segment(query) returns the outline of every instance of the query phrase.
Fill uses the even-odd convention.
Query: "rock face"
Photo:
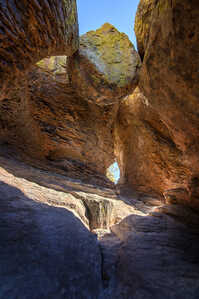
[[[1,168],[0,199],[0,208],[2,215],[0,233],[1,237],[0,244],[0,275],[1,279],[0,286],[0,298],[59,298],[97,298],[101,291],[102,286],[101,273],[101,256],[96,237],[91,233],[73,211],[77,210],[80,214],[84,215],[84,206],[79,203],[69,194],[49,189],[10,174],[6,170]],[[66,207],[63,207],[65,201]],[[49,204],[46,204],[46,199]]]
[[[139,52],[143,60],[143,64],[140,75],[139,87],[141,91],[147,99],[149,111],[155,112],[155,122],[153,114],[147,118],[147,125],[144,116],[144,122],[142,121],[141,127],[135,130],[141,135],[138,139],[146,141],[140,145],[136,142],[132,150],[132,154],[129,146],[129,161],[136,165],[134,176],[141,177],[145,172],[147,184],[155,191],[160,193],[169,190],[179,188],[184,189],[183,199],[188,194],[189,204],[194,207],[198,207],[197,199],[198,195],[197,183],[199,175],[198,144],[199,124],[199,120],[197,112],[199,107],[198,102],[199,93],[198,84],[198,70],[199,66],[198,45],[198,31],[199,13],[197,1],[148,1],[142,0],[139,5],[136,20],[135,27],[138,43]],[[133,155],[137,144],[146,158],[140,163],[140,155],[136,154],[139,158],[137,162]],[[127,181],[132,181],[133,173],[131,173]],[[182,192],[178,200],[181,202]],[[145,107],[140,109],[146,111]],[[152,167],[151,158],[154,163]],[[140,182],[143,184],[144,180]]]
[[[20,78],[21,74],[32,65],[41,59],[50,55],[71,55],[78,49],[78,29],[76,5],[76,1],[74,0],[63,1],[35,0],[28,2],[24,0],[20,1],[8,1],[0,0],[0,41],[1,45],[0,54],[0,78],[1,94],[0,99],[4,97],[8,92],[10,85],[13,85],[15,79]]]
[[[141,66],[140,59],[132,44],[124,33],[120,33],[118,30],[108,23],[105,23],[102,27],[95,31],[91,31],[80,37],[80,50],[68,59],[69,75],[70,80],[73,86],[78,92],[79,95],[91,101],[102,105],[114,103],[129,93],[136,87],[138,82],[139,70]]]
[[[197,220],[194,226],[186,224],[177,220],[189,217],[194,218],[193,213],[178,206],[170,206],[167,210],[169,215],[158,211],[154,212],[149,216],[143,216],[131,215],[118,224],[112,227],[112,231],[118,236],[122,244],[117,250],[118,254],[116,274],[115,278],[117,287],[116,293],[112,293],[113,298],[134,298],[138,299],[145,298],[149,299],[170,298],[179,298],[194,299],[199,296],[199,259],[198,250],[199,248],[197,228],[198,215],[195,216]],[[188,217],[189,212],[191,213]]]
[[[135,209],[119,200],[113,190],[94,187],[81,181],[76,182],[61,175],[55,174],[49,171],[43,171],[29,166],[15,158],[13,152],[6,148],[1,147],[0,168],[0,209],[2,216],[0,222],[0,298],[20,298],[24,299],[43,298],[72,298],[76,299],[87,298],[103,298],[102,263],[101,250],[95,234],[91,233],[91,229],[109,229],[110,225],[115,224],[135,211]]]
[[[26,1],[0,1],[0,154],[0,299],[56,299],[144,299],[182,299],[199,299],[199,248],[198,235],[199,215],[192,208],[198,209],[199,183],[198,137],[199,129],[198,112],[198,89],[197,85],[199,64],[197,27],[199,11],[197,1],[141,0],[136,19],[136,30],[139,50],[143,63],[140,75],[140,58],[126,36],[108,24],[81,37],[79,50],[74,54],[78,47],[78,34],[75,1],[40,0]],[[123,188],[115,187],[105,176],[107,168],[113,163],[115,155],[119,163]],[[141,191],[165,196],[165,204],[158,198],[141,193]],[[133,194],[129,187],[139,191]]]
[[[112,183],[106,178],[106,172],[108,168],[114,161],[113,128],[120,100],[137,85],[138,70],[140,66],[139,56],[126,36],[120,33],[108,23],[96,32],[91,32],[81,38],[82,48],[87,54],[95,45],[99,44],[99,51],[98,56],[102,54],[103,74],[98,70],[96,74],[103,80],[107,79],[107,86],[98,83],[100,94],[94,91],[92,81],[86,83],[86,76],[81,77],[87,90],[93,94],[92,101],[88,100],[92,97],[81,93],[81,86],[74,86],[74,82],[81,83],[75,75],[77,68],[72,64],[78,65],[79,58],[78,53],[71,57],[61,56],[53,56],[40,61],[20,78],[20,85],[13,86],[0,104],[0,142],[11,144],[23,155],[26,160],[40,167],[49,169],[50,167],[56,171],[64,173],[69,177],[76,178],[95,184],[111,187]],[[107,90],[114,93],[114,102],[108,99],[109,105],[104,105],[101,96],[107,97]],[[93,70],[96,66],[94,58],[88,63]],[[89,71],[86,67],[85,72]]]
[[[61,171],[70,177],[79,178],[99,184],[112,186],[108,179],[106,179],[106,169],[114,162],[113,125],[119,104],[111,105],[106,108],[101,107],[89,102],[78,96],[74,89],[67,82],[67,74],[63,67],[59,66],[54,68],[51,66],[56,63],[51,61],[48,70],[37,66],[21,81],[21,87],[13,90],[9,98],[2,100],[0,104],[1,119],[0,123],[1,127],[0,136],[1,143],[7,142],[16,148],[25,157],[23,158],[41,167],[51,167],[56,171]],[[43,61],[40,66],[45,63]]]
[[[161,120],[160,116],[149,104],[148,100],[138,88],[137,88],[132,95],[124,99],[120,105],[115,127],[115,154],[119,163],[121,176],[120,179],[120,184],[124,184],[132,187],[136,190],[153,193],[155,192],[161,194],[166,190],[171,188],[171,180],[174,188],[182,186],[185,182],[185,174],[187,169],[184,167],[181,152],[174,143],[167,127]]]
[[[0,208],[1,212],[0,229],[0,298],[14,298],[29,299],[42,298],[72,298],[76,299],[87,298],[105,299],[112,298],[120,299],[161,298],[198,299],[199,282],[198,229],[199,217],[192,210],[171,204],[159,207],[154,210],[154,202],[158,207],[162,202],[145,196],[117,196],[112,189],[98,188],[80,181],[76,182],[61,175],[48,171],[40,170],[21,162],[9,148],[0,146]],[[98,234],[98,241],[96,235],[90,231]]]

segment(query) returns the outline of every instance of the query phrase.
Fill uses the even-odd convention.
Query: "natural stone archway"
[[[111,86],[112,98],[114,93],[114,100],[109,101],[108,105],[99,99],[92,87],[92,81],[87,87],[93,94],[82,96],[78,89],[68,82],[68,76],[71,80],[71,63],[77,64],[77,54],[71,57],[61,56],[53,56],[40,61],[26,74],[20,78],[21,85],[12,88],[6,98],[1,101],[0,108],[1,115],[0,120],[1,131],[0,132],[0,139],[1,143],[9,143],[28,161],[44,168],[52,167],[55,171],[61,172],[68,176],[97,184],[109,186],[114,185],[106,178],[106,171],[110,164],[114,162],[114,151],[113,128],[119,105],[121,98],[128,94],[136,85],[139,72],[140,60],[138,55],[133,46],[125,35],[120,33],[112,26],[108,24],[107,34],[110,34],[112,39],[116,40],[116,44],[109,44],[107,39],[105,45],[105,50],[111,49],[111,57],[107,56],[104,65],[106,69],[103,75],[109,76],[109,80],[120,80],[126,70],[130,72],[125,80],[121,93],[117,94],[118,90],[117,82]],[[95,35],[93,36],[88,33],[84,38],[88,35],[91,44],[95,40]],[[109,86],[101,91],[103,96],[107,97],[106,91],[111,87]],[[104,36],[102,34],[98,36],[98,42],[103,43]],[[128,55],[124,55],[124,48],[128,43]],[[90,51],[89,45],[84,46],[85,51]],[[90,62],[90,66],[94,68],[94,62]],[[82,82],[85,82],[85,77],[82,77]],[[118,43],[120,45],[119,52],[117,47]],[[123,63],[123,56],[125,56],[125,63]],[[99,69],[97,75],[101,76]],[[117,61],[115,70],[115,64],[114,59]],[[92,102],[89,98],[93,97]]]
[[[113,182],[115,183],[113,184],[117,184],[120,178],[120,170],[117,162],[115,161],[114,163],[109,166],[106,172],[106,176]]]
[[[122,299],[158,299],[163,298],[194,299],[199,298],[199,271],[198,212],[191,209],[198,207],[199,182],[197,156],[198,150],[197,137],[198,131],[195,66],[191,65],[190,72],[193,77],[189,78],[188,55],[196,51],[195,32],[187,34],[192,43],[186,41],[186,28],[193,25],[190,16],[194,19],[198,12],[196,1],[147,1],[141,1],[138,17],[140,35],[138,45],[144,63],[138,88],[133,90],[138,82],[140,63],[139,57],[126,37],[110,25],[105,25],[97,38],[110,37],[119,37],[129,51],[118,54],[118,40],[110,46],[114,50],[115,60],[111,58],[109,63],[99,59],[105,69],[104,73],[96,68],[95,62],[80,56],[82,48],[69,59],[69,73],[61,57],[46,58],[48,62],[40,61],[35,65],[33,56],[29,64],[22,60],[23,68],[18,64],[11,77],[1,77],[4,83],[13,82],[2,96],[0,104],[0,144],[0,174],[0,299],[33,299],[37,298],[52,299],[99,299],[115,298]],[[28,33],[35,29],[29,10],[41,7],[47,26],[40,34],[52,29],[53,44],[56,50],[56,26],[52,28],[53,20],[48,10],[56,12],[59,21],[59,4],[69,5],[75,2],[51,0],[15,1],[9,0],[4,7],[19,5],[22,19],[21,31]],[[105,178],[106,168],[115,161],[115,154],[121,170],[121,182],[142,192],[124,192]],[[96,32],[88,33],[89,44],[83,47],[87,54],[95,43]],[[38,56],[48,50],[48,45],[38,42]],[[165,195],[167,205],[150,194],[154,192]],[[181,66],[183,51],[186,62]],[[188,102],[182,97],[186,90]],[[39,46],[46,47],[45,51],[39,50]],[[77,82],[75,75],[82,73]],[[9,37],[10,32],[6,31],[5,39]],[[124,58],[127,64],[120,67]],[[66,82],[69,74],[71,84]],[[125,76],[122,87],[120,79]],[[69,39],[69,48],[74,43]],[[180,121],[180,117],[185,120],[185,125]],[[192,208],[178,204],[189,204]],[[105,48],[110,49],[108,40]],[[20,81],[12,82],[17,76]],[[64,25],[59,23],[61,32]],[[191,12],[186,6],[196,10]],[[91,57],[97,53],[92,50]],[[57,54],[67,55],[65,51]],[[20,51],[19,59],[24,57]],[[132,77],[128,79],[127,70]],[[40,20],[37,12],[35,19]],[[0,0],[1,7],[5,2]],[[75,19],[74,28],[78,25]],[[89,40],[92,35],[95,41]],[[143,190],[151,195],[143,194]]]
[[[76,4],[75,0],[60,1],[40,0],[27,1],[25,0],[16,1],[10,0],[8,1],[0,0],[0,42],[1,46],[0,51],[0,99],[4,98],[7,94],[10,87],[14,85],[14,80],[18,78],[29,68],[35,63],[41,59],[49,55],[71,55],[78,49],[78,28]]]

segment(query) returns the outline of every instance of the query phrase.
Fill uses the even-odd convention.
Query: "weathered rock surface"
[[[14,157],[8,149],[1,147],[0,168],[0,195],[1,223],[0,230],[1,234],[0,243],[0,298],[46,298],[98,298],[102,299],[113,298],[131,299],[150,298],[175,298],[197,299],[199,286],[198,224],[199,218],[192,210],[175,205],[160,206],[160,202],[156,201],[158,208],[154,209],[155,199],[142,196],[126,197],[122,195],[118,197],[112,189],[99,188],[82,182],[69,179],[61,175],[37,169],[27,165]],[[93,230],[99,235],[100,241],[88,230]]]
[[[184,196],[189,192],[189,205],[198,208],[198,190],[197,183],[199,175],[198,144],[199,125],[198,110],[199,109],[198,102],[199,93],[198,84],[199,76],[198,78],[199,61],[198,48],[199,34],[198,36],[199,16],[198,1],[167,1],[162,0],[158,1],[149,1],[141,0],[138,9],[135,26],[138,43],[139,52],[143,60],[143,64],[140,76],[139,87],[148,101],[149,105],[154,110],[164,127],[167,127],[167,131],[169,135],[169,148],[162,160],[165,175],[158,170],[151,183],[156,191],[162,191],[162,183],[158,189],[157,181],[163,180],[166,183],[164,191],[179,188],[184,189]],[[145,169],[148,167],[149,174],[151,170],[151,163],[145,163]],[[157,143],[155,151],[163,149]],[[158,126],[155,131],[160,131],[162,126]],[[147,149],[142,152],[148,152]],[[170,159],[171,163],[167,164]]]
[[[0,52],[0,82],[1,90],[0,99],[7,95],[9,90],[10,86],[14,84],[14,80],[18,78],[19,82],[15,84],[20,84],[20,75],[38,61],[43,58],[50,55],[71,55],[78,49],[78,28],[76,4],[76,0],[61,1],[37,0],[26,2],[28,1],[8,1],[0,0],[0,41],[1,45]]]
[[[109,186],[113,185],[106,177],[106,170],[114,161],[113,126],[119,104],[111,105],[105,108],[89,102],[78,96],[76,92],[67,82],[67,73],[62,62],[64,58],[58,58],[58,64],[56,60],[48,62],[39,62],[40,67],[36,67],[22,80],[20,88],[13,89],[9,96],[0,102],[0,124],[1,128],[0,133],[0,139],[1,143],[7,142],[16,148],[21,154],[26,155],[25,159],[32,161],[32,163],[41,167],[51,167],[56,171],[61,171],[68,176]],[[45,63],[47,63],[47,68],[45,67]]]
[[[121,242],[120,250],[117,248],[118,255],[115,281],[118,287],[115,294],[113,289],[112,298],[130,298],[134,299],[149,298],[165,298],[178,299],[183,298],[190,299],[196,299],[199,295],[199,256],[198,252],[199,248],[198,235],[198,215],[195,215],[197,221],[193,225],[184,223],[184,209],[179,206],[169,206],[169,215],[157,211],[148,216],[141,216],[131,215],[118,224],[113,226],[111,230],[115,233]],[[186,217],[194,218],[193,211],[186,211]]]
[[[3,182],[21,190],[28,198],[50,205],[66,208],[73,211],[77,217],[79,217],[86,227],[87,227],[91,230],[96,229],[107,229],[112,225],[117,223],[130,214],[136,212],[129,202],[123,202],[123,200],[118,197],[114,188],[107,188],[86,183],[80,180],[75,180],[59,174],[35,168],[21,161],[20,156],[16,156],[7,146],[0,146],[0,178]]]
[[[80,37],[80,50],[68,59],[68,66],[69,78],[74,88],[77,89],[79,95],[91,102],[97,103],[101,105],[114,103],[131,92],[136,87],[138,82],[139,70],[141,66],[140,59],[134,47],[125,34],[120,32],[114,27],[108,23],[105,23],[102,27],[95,31],[91,31]]]
[[[102,60],[104,69],[103,73],[97,72],[101,79],[105,80],[106,75],[109,81],[107,87],[109,91],[114,90],[114,102],[109,101],[109,106],[98,106],[98,99],[101,95],[107,97],[106,88],[100,89],[100,93],[96,94],[93,89],[93,83],[89,82],[85,89],[93,91],[93,100],[88,102],[88,97],[78,91],[82,89],[69,83],[67,79],[75,74],[76,68],[71,67],[73,63],[78,64],[79,56],[75,54],[72,58],[64,56],[52,56],[40,61],[26,73],[20,76],[20,85],[13,85],[8,94],[2,100],[0,104],[0,142],[12,145],[22,154],[23,158],[37,166],[54,170],[63,173],[69,177],[78,178],[92,183],[111,187],[111,183],[106,177],[107,168],[114,162],[114,151],[113,128],[119,104],[121,98],[128,94],[130,90],[136,86],[140,64],[139,57],[126,35],[120,33],[109,24],[105,24],[97,33],[89,33],[82,37],[82,44],[85,39],[84,50],[93,48],[96,42],[100,44],[98,56],[103,54]],[[93,69],[97,66],[92,59],[89,64]],[[78,84],[78,78],[73,78]],[[116,91],[118,87],[122,92]]]
[[[83,183],[79,181],[68,179],[64,176],[47,171],[40,170],[27,165],[14,157],[14,153],[10,156],[9,149],[1,147],[0,168],[0,209],[2,215],[0,229],[0,298],[20,298],[24,299],[41,298],[97,298],[104,297],[103,284],[101,250],[97,241],[97,237],[89,231],[95,228],[109,230],[109,225],[117,223],[130,214],[136,212],[134,208],[120,200],[112,189],[105,189]]]
[[[101,258],[97,240],[71,211],[59,207],[49,206],[30,198],[39,196],[32,189],[28,190],[32,197],[27,197],[27,195],[21,191],[22,185],[19,189],[1,181],[0,188],[0,192],[1,199],[0,208],[2,216],[0,222],[0,233],[1,237],[0,244],[0,275],[1,279],[0,286],[0,298],[59,298],[97,298],[101,290]],[[40,199],[42,196],[42,190],[40,190]]]
[[[133,187],[136,190],[146,192],[157,192],[160,196],[166,189],[177,188],[186,183],[186,175],[189,170],[185,167],[181,151],[177,148],[167,127],[162,121],[158,113],[149,104],[148,100],[138,88],[137,88],[132,95],[124,99],[120,105],[115,128],[115,152],[120,168],[121,177],[119,183]]]

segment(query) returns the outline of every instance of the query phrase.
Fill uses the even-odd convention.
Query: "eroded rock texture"
[[[176,299],[184,298],[189,299],[196,299],[199,295],[199,258],[198,251],[199,247],[198,236],[198,215],[193,213],[191,210],[176,206],[172,206],[154,212],[149,215],[142,216],[132,215],[126,218],[117,225],[113,226],[112,230],[118,237],[122,243],[116,249],[118,253],[117,266],[115,278],[117,286],[116,293],[112,293],[114,298],[125,298],[140,299],[144,298],[151,299],[167,298]],[[189,218],[190,222],[186,224],[184,220]]]
[[[145,144],[142,145],[142,153],[145,153],[146,159],[136,169],[140,173],[135,175],[139,176],[148,169],[149,176],[151,179],[150,185],[155,191],[160,192],[172,189],[181,188],[181,192],[174,191],[177,200],[177,194],[180,194],[179,202],[183,197],[189,199],[189,204],[195,207],[198,206],[197,200],[198,194],[197,185],[199,173],[198,146],[199,123],[198,112],[198,99],[199,95],[198,82],[198,70],[199,66],[198,43],[199,38],[198,34],[199,16],[198,1],[148,1],[142,0],[139,6],[136,19],[135,27],[138,43],[138,48],[143,60],[143,64],[140,76],[139,86],[144,95],[147,99],[149,106],[149,111],[154,111],[157,121],[153,122],[153,113],[147,117],[147,121],[142,122],[139,140],[147,139]],[[151,164],[150,159],[156,164],[152,166],[153,176],[151,173]],[[134,163],[134,158],[131,154],[132,166]],[[148,185],[148,179],[146,176],[146,181]],[[135,158],[135,164],[138,164]]]
[[[76,5],[76,0],[60,1],[37,0],[29,1],[8,1],[0,0],[0,42],[1,46],[0,51],[0,80],[1,92],[0,99],[6,95],[10,86],[14,84],[14,80],[20,77],[23,72],[39,60],[49,55],[71,55],[78,49],[78,29]]]
[[[164,298],[179,299],[183,298],[190,299],[198,299],[199,281],[198,228],[199,218],[191,209],[173,205],[159,206],[154,212],[154,204],[158,206],[162,203],[154,198],[141,195],[117,196],[112,189],[95,187],[80,181],[74,181],[63,176],[49,171],[40,170],[25,164],[7,147],[0,147],[0,209],[1,213],[0,228],[0,298],[27,299],[43,298],[106,299],[112,298],[119,299]]]
[[[104,86],[98,81],[93,90],[93,77],[87,82],[85,72],[80,79],[76,73],[79,69],[74,66],[79,64],[79,53],[71,57],[61,56],[52,56],[40,61],[27,72],[20,77],[20,85],[14,85],[0,104],[0,124],[1,128],[0,135],[0,143],[9,143],[22,153],[26,160],[42,168],[50,168],[63,173],[67,176],[108,186],[112,185],[106,177],[106,169],[115,161],[114,152],[113,129],[114,124],[120,100],[136,86],[140,64],[139,56],[128,39],[126,35],[119,33],[112,25],[106,24],[96,32],[92,32],[82,37],[82,46],[86,54],[91,52],[97,42],[100,46],[100,51],[97,55],[103,54],[102,63],[104,69],[102,73],[98,70],[94,73],[102,80],[108,80]],[[114,93],[114,101],[108,100],[108,106],[101,100],[101,96],[107,97],[107,90]],[[81,86],[75,86],[82,82],[89,94],[81,94]],[[89,63],[90,67],[94,70],[96,66],[95,57]],[[87,73],[89,69],[84,63],[80,68],[84,67]],[[98,93],[95,92],[95,88],[99,88]],[[116,90],[121,88],[122,92]]]
[[[161,195],[166,189],[171,188],[171,181],[175,189],[186,183],[186,170],[188,173],[188,169],[184,166],[181,152],[174,143],[167,127],[162,121],[159,114],[155,111],[138,87],[133,94],[122,101],[119,109],[114,132],[115,138],[115,152],[120,168],[121,175],[120,184],[124,184],[132,187],[136,190],[147,192],[155,192],[155,191]]]
[[[108,23],[105,23],[102,27],[95,31],[91,31],[80,37],[80,47],[78,52],[68,59],[69,75],[70,80],[73,86],[79,92],[77,93],[90,101],[103,105],[114,103],[131,92],[137,85],[139,74],[139,70],[141,66],[140,59],[132,44],[124,33],[120,33],[117,29]]]
[[[32,164],[47,168],[51,167],[56,171],[60,171],[70,177],[83,179],[94,183],[111,185],[106,176],[106,171],[110,164],[114,162],[113,125],[118,107],[118,104],[109,106],[104,108],[96,105],[78,96],[74,89],[67,82],[67,74],[62,63],[58,64],[56,69],[55,61],[50,63],[45,70],[44,66],[44,62],[39,64],[44,67],[34,67],[23,80],[21,78],[21,86],[12,90],[10,97],[1,101],[0,106],[1,115],[0,119],[1,129],[0,138],[2,143],[7,142],[16,148],[24,157],[24,159],[28,159]],[[63,62],[64,58],[59,58]]]
[[[99,188],[86,184],[81,181],[75,181],[49,171],[43,171],[27,165],[17,159],[11,149],[1,146],[0,169],[0,210],[1,214],[0,237],[0,298],[26,299],[43,298],[66,298],[83,299],[104,298],[103,291],[102,265],[103,261],[97,235],[90,232],[94,229],[99,229],[108,233],[109,226],[117,223],[130,214],[136,212],[134,208],[120,200],[112,189]]]

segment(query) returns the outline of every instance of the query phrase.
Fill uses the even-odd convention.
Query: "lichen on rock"
[[[139,70],[141,66],[140,59],[134,47],[125,34],[118,31],[115,27],[106,22],[103,26],[95,31],[91,31],[85,34],[80,37],[80,50],[68,59],[68,67],[69,77],[73,86],[77,89],[78,94],[91,101],[102,105],[105,104],[110,104],[125,96],[133,90],[138,83]]]

